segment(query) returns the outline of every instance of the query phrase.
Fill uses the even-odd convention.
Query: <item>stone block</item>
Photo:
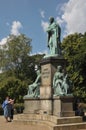
[[[71,116],[74,116],[75,114],[75,112],[73,110],[73,98],[74,100],[73,96],[57,96],[59,97],[54,97],[53,100],[53,115],[58,115],[56,116],[60,117],[64,116],[62,117],[69,116],[67,117]]]
[[[25,110],[24,108],[24,113],[38,113],[38,112],[40,109],[40,100],[35,98],[25,98],[24,100],[24,104]]]

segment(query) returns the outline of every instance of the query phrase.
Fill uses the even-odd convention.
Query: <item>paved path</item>
[[[0,130],[47,130],[49,129],[44,126],[41,125],[37,126],[39,125],[34,126],[36,125],[31,126],[33,125],[27,125],[16,123],[18,124],[11,122],[6,122],[3,116],[0,116]],[[14,120],[16,117],[17,116],[14,116]]]

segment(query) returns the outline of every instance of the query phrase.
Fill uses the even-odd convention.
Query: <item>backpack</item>
[[[3,102],[2,107],[4,109],[6,105],[5,102]]]

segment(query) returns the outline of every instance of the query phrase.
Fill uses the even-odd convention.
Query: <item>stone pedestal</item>
[[[75,115],[75,112],[73,110],[73,100],[74,100],[73,96],[60,96],[56,97],[53,97],[49,99],[50,98],[31,98],[25,97],[24,100],[24,104],[25,110],[24,108],[24,113],[37,114],[43,114],[54,115],[58,117],[71,117]]]
[[[46,99],[48,98],[41,98],[40,101],[40,105],[41,103],[40,108],[40,114],[45,114],[52,115],[53,114],[52,103],[52,99],[48,99],[50,98]]]
[[[59,117],[70,117],[75,115],[75,112],[73,110],[73,103],[74,99],[73,96],[60,96],[53,98],[53,115],[55,115]]]
[[[40,92],[41,104],[41,109],[44,111],[45,108],[46,110],[45,109],[46,113],[52,114],[53,112],[53,108],[52,104],[53,105],[52,101],[53,93],[53,78],[54,74],[56,71],[58,65],[61,65],[63,68],[64,70],[66,66],[66,62],[64,58],[60,56],[61,57],[50,57],[42,59],[41,64],[40,62],[41,66],[41,75],[42,73],[41,80]]]
[[[36,98],[32,98],[24,97],[24,111],[22,112],[27,113],[31,113],[29,114],[34,113],[32,114],[36,113],[35,114],[39,112],[40,108],[40,99]]]
[[[58,65],[61,65],[65,71],[66,64],[66,60],[62,57],[61,56],[59,57],[51,57],[45,58],[41,61],[40,65],[41,63],[41,76],[42,74],[41,79],[40,93],[40,97],[43,98],[51,98],[53,94],[53,88],[52,90],[53,84],[53,78],[54,74],[56,71]]]
[[[54,115],[58,117],[74,116],[73,107],[73,96],[63,96],[53,97],[53,78],[54,74],[56,71],[58,65],[61,65],[65,71],[66,63],[66,62],[64,58],[62,57],[48,57],[50,58],[45,58],[41,61],[40,65],[41,63],[41,80],[40,93],[40,97],[38,98],[32,98],[25,96],[24,99],[24,107],[25,105],[24,113],[34,113],[43,114]]]

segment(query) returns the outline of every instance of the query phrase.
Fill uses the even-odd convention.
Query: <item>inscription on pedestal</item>
[[[50,73],[49,68],[44,68],[42,74],[42,78],[49,78]]]
[[[51,65],[49,64],[45,65],[43,65],[42,68],[42,85],[51,85]]]

